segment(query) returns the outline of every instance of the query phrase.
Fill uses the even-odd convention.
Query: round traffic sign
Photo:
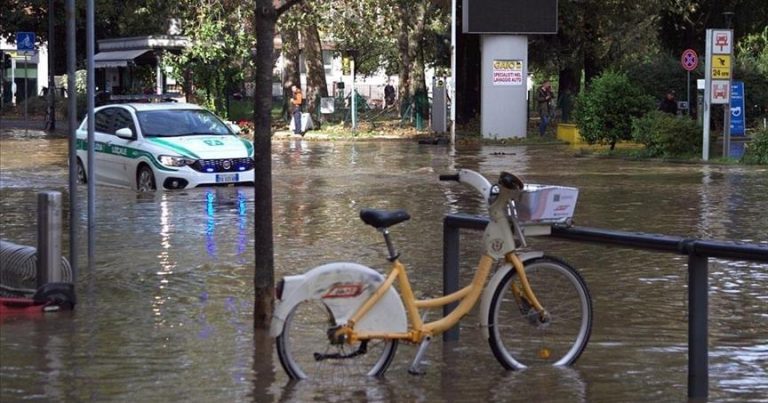
[[[692,49],[686,49],[681,56],[681,64],[684,69],[688,71],[694,70],[698,65],[698,57],[696,52]]]

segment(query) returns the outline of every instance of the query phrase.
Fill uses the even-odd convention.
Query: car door
[[[104,108],[95,112],[94,119],[94,171],[90,176],[96,179],[96,182],[110,184],[117,184],[114,179],[115,175],[113,168],[110,154],[111,141],[114,136],[113,121],[114,108]]]
[[[135,147],[137,133],[132,114],[129,110],[123,107],[116,107],[112,116],[114,132],[110,142],[110,160],[111,168],[115,175],[114,180],[118,185],[131,187],[134,182],[136,169],[135,164],[136,162],[134,149]],[[127,128],[131,130],[134,136],[132,139],[122,138],[114,134],[117,130]]]

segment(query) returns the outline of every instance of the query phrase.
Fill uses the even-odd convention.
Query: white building
[[[10,102],[11,103],[23,102],[27,97],[41,94],[44,88],[48,88],[48,52],[47,43],[37,44],[35,54],[28,56],[21,55],[16,49],[16,45],[0,38],[0,51],[6,55],[10,56],[11,62],[10,66],[1,65],[2,77],[2,103]]]

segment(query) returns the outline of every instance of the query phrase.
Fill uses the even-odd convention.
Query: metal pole
[[[449,223],[448,217],[444,218],[443,233],[443,295],[448,295],[459,290],[459,228]],[[455,326],[443,333],[443,341],[455,341],[459,340],[460,332],[459,326]],[[443,315],[446,316],[456,308],[458,304],[457,301],[443,306]]]
[[[28,119],[28,62],[27,55],[25,52],[24,59],[24,112],[25,132],[27,131]]]
[[[724,120],[723,135],[723,158],[730,158],[730,145],[731,141],[730,134],[730,96],[728,104],[724,105],[724,111],[723,116]]]
[[[351,100],[350,104],[352,109],[351,114],[351,120],[352,130],[356,130],[357,126],[356,121],[356,116],[357,112],[356,107],[355,79],[355,57],[352,55],[350,64],[351,66],[352,83],[351,84]]]
[[[50,131],[55,131],[55,57],[54,28],[55,30],[54,19],[54,0],[48,0],[48,50],[49,87],[49,112],[47,129]]]
[[[691,116],[690,94],[690,70],[687,70],[687,88],[686,92],[687,112],[688,116]]]
[[[76,68],[76,51],[75,0],[66,0],[67,33],[67,70],[68,78],[67,85],[68,107],[69,151],[69,196],[70,200],[69,207],[69,259],[72,270],[72,283],[76,284],[78,265],[77,219],[79,215],[79,210],[77,194],[76,168],[77,160],[76,152],[77,146],[76,128],[77,124],[76,80],[75,76]]]
[[[456,117],[455,113],[456,107],[456,94],[455,90],[456,82],[456,43],[457,39],[456,30],[456,15],[457,1],[453,0],[451,2],[451,73],[450,90],[449,95],[451,103],[450,117],[451,123],[451,136],[450,143],[455,146],[456,126]]]
[[[61,209],[61,193],[53,191],[38,193],[38,221],[37,244],[37,288],[51,282],[62,282],[61,269],[61,232],[62,228]]]
[[[689,326],[688,335],[689,344],[688,359],[688,398],[706,398],[708,394],[708,260],[706,256],[691,254],[688,261]]]
[[[703,123],[702,160],[708,161],[709,157],[710,125],[710,112],[711,106],[710,102],[711,96],[711,67],[710,63],[711,57],[711,42],[712,30],[706,29],[705,74],[705,83],[703,107]]]
[[[94,0],[87,0],[86,7],[86,45],[87,67],[87,137],[88,141],[87,152],[87,170],[89,178],[88,184],[88,265],[89,269],[93,270],[95,251],[95,236],[94,232],[95,226],[95,208],[94,141],[95,124],[94,119],[95,97],[94,52],[95,39],[94,41]]]

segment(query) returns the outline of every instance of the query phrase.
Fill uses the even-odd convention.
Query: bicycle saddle
[[[368,208],[363,208],[360,212],[360,217],[363,222],[376,228],[386,228],[410,219],[410,215],[403,209],[391,210],[384,210]]]

